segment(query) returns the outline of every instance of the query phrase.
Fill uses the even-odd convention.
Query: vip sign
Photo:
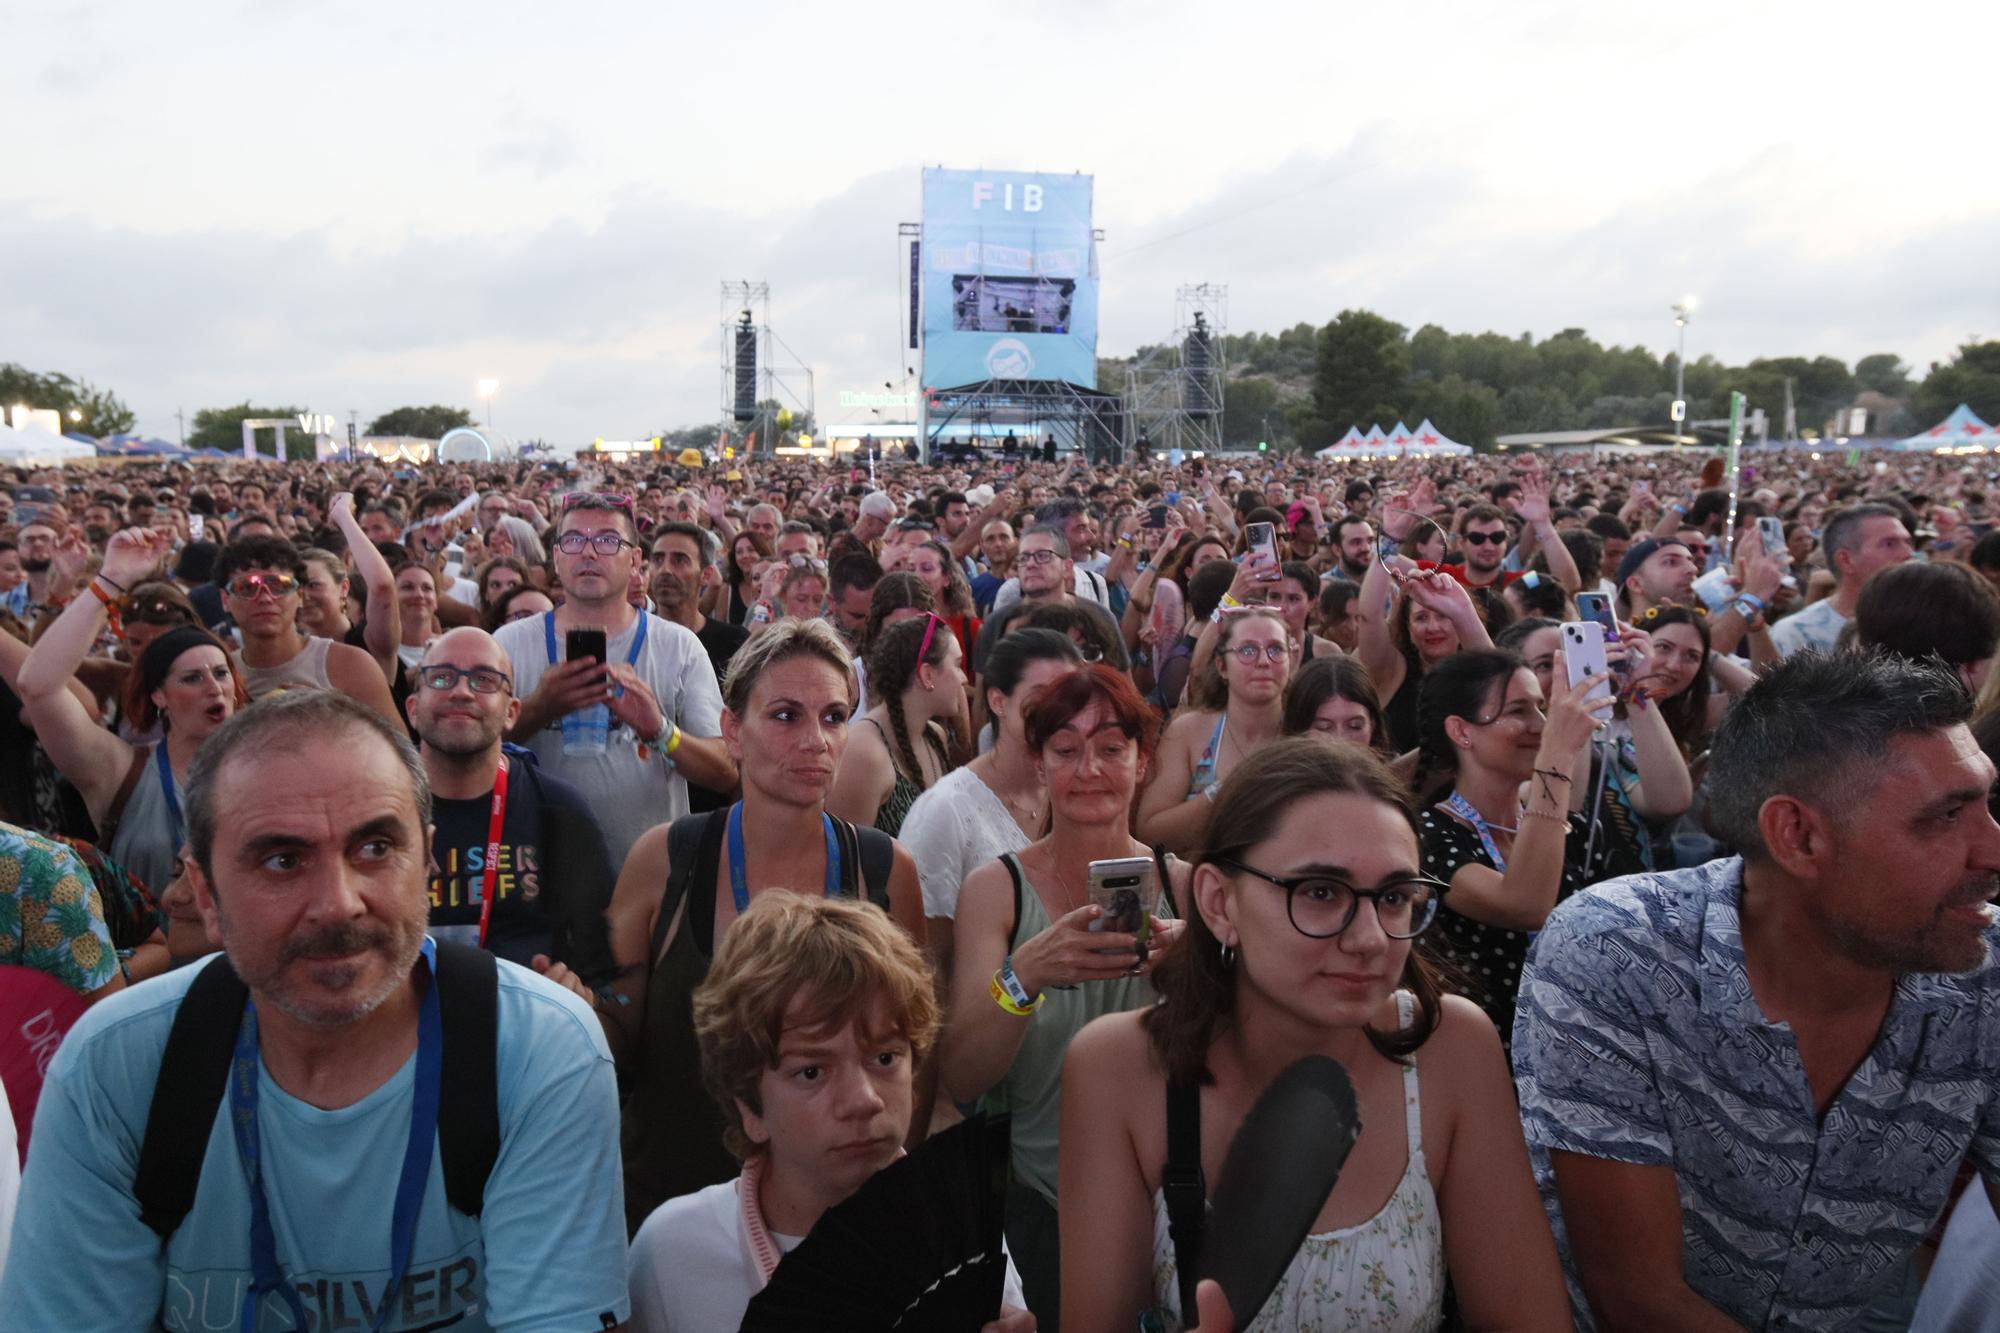
[[[300,429],[307,433],[315,435],[335,435],[339,428],[335,417],[331,415],[300,414],[297,418]]]
[[[1041,212],[1043,204],[1043,186],[1027,181],[1019,186],[1019,212]],[[995,184],[990,181],[971,181],[972,207],[976,212],[995,200]],[[1016,183],[1006,182],[1000,186],[999,203],[1002,211],[1016,211]]]

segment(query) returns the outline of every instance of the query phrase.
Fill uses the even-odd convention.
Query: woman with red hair
[[[1186,875],[1132,837],[1131,818],[1135,795],[1156,743],[1159,717],[1123,673],[1097,663],[1051,681],[1027,712],[1027,740],[1050,793],[1050,832],[1027,847],[971,873],[958,900],[948,1025],[941,1047],[941,1076],[956,1102],[984,1099],[989,1109],[1012,1113],[1013,1170],[1007,1202],[1007,1241],[1022,1274],[1028,1303],[1048,1330],[1060,1305],[1056,1189],[1062,1063],[1071,1037],[1093,1018],[1153,1004],[1151,963],[1179,934],[1179,921],[1154,920],[1147,936],[1092,929],[1105,910],[1088,896],[1092,861],[1150,857],[1166,876],[1157,914],[1167,916],[1169,892],[1178,900]]]

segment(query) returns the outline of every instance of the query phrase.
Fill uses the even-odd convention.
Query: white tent
[[[1428,455],[1445,455],[1464,456],[1474,452],[1470,446],[1451,440],[1435,427],[1427,416],[1413,434],[1412,452]]]
[[[1365,456],[1377,456],[1389,454],[1392,450],[1386,443],[1386,438],[1379,424],[1371,424],[1370,430],[1357,441],[1356,452]]]
[[[20,466],[59,466],[67,462],[86,458],[94,459],[99,455],[92,446],[38,429],[19,430],[0,424],[0,462]]]
[[[2000,429],[1981,420],[1966,404],[1962,403],[1941,422],[1923,433],[1897,441],[1893,446],[1896,450],[1921,452],[1985,453],[2000,447]]]
[[[1385,438],[1387,445],[1400,452],[1408,450],[1413,442],[1412,433],[1404,422],[1399,420]]]
[[[1354,456],[1362,439],[1357,427],[1350,425],[1348,432],[1332,444],[1316,452],[1315,457],[1322,459],[1331,459]]]

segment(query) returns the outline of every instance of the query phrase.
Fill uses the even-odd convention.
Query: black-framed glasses
[[[455,689],[461,679],[468,681],[474,693],[491,695],[511,690],[511,678],[505,673],[490,667],[477,667],[464,669],[448,664],[429,664],[420,669],[419,679],[426,688],[438,692],[447,692]]]
[[[1037,565],[1055,563],[1062,558],[1051,548],[1042,548],[1037,550],[1020,551],[1017,555],[1017,561],[1024,565]]]
[[[1371,901],[1381,928],[1391,938],[1405,940],[1417,937],[1430,925],[1449,886],[1424,875],[1398,876],[1385,881],[1372,890],[1360,889],[1337,875],[1315,874],[1293,877],[1275,876],[1231,858],[1217,856],[1209,859],[1216,864],[1260,878],[1286,890],[1288,916],[1295,930],[1309,938],[1328,939],[1343,933],[1351,924],[1363,899]]]
[[[1247,643],[1236,646],[1230,650],[1237,659],[1246,665],[1254,665],[1261,655],[1274,664],[1285,661],[1289,653],[1288,645],[1281,642],[1262,645]]]
[[[1462,534],[1462,540],[1469,545],[1504,545],[1508,539],[1508,533],[1503,530],[1494,532],[1473,532],[1467,531]]]
[[[586,548],[593,550],[598,556],[608,557],[616,555],[622,548],[638,546],[612,531],[603,531],[592,534],[579,531],[572,531],[563,534],[556,539],[555,546],[559,552],[571,555],[582,554]]]

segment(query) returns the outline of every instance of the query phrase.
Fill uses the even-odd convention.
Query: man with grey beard
[[[237,714],[206,741],[185,783],[188,871],[203,924],[224,953],[119,993],[88,1011],[57,1050],[45,1085],[0,1302],[9,1329],[300,1328],[615,1329],[628,1314],[615,1072],[597,1020],[573,991],[484,952],[426,938],[430,788],[424,765],[400,728],[338,691],[289,690]]]

